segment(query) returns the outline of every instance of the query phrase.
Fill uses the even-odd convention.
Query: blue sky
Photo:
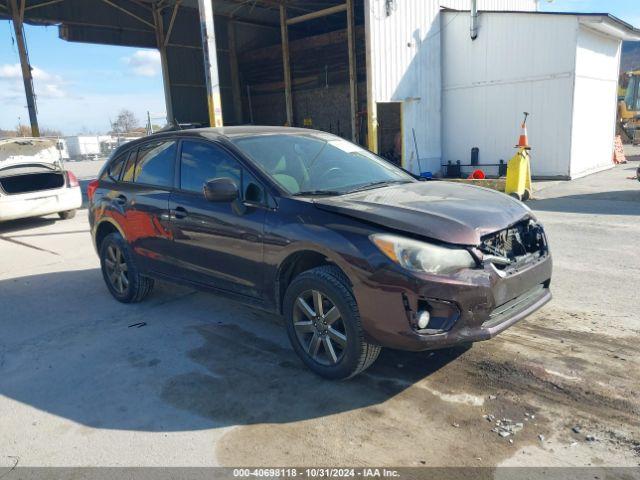
[[[570,11],[585,12],[610,13],[627,22],[637,27],[640,27],[640,0],[554,0],[550,2],[547,0],[540,0],[540,9],[546,11]]]
[[[164,114],[164,100],[158,53],[153,50],[147,50],[66,42],[59,39],[57,27],[25,27],[31,63],[34,68],[34,80],[38,103],[39,117],[41,126],[59,129],[68,134],[87,132],[106,132],[109,128],[109,120],[114,118],[120,109],[129,108],[143,122],[147,111],[160,115]],[[29,124],[19,66],[17,51],[12,39],[13,33],[12,25],[7,21],[0,21],[0,128],[12,128],[17,126],[19,116],[22,124]],[[609,12],[628,22],[640,27],[640,0],[540,0],[540,9],[547,11]]]
[[[153,50],[74,43],[59,40],[57,27],[35,27],[26,25],[25,29],[31,63],[34,70],[34,81],[37,98],[40,126],[62,130],[66,135],[85,132],[106,132],[109,128],[109,123],[123,107],[132,110],[142,123],[148,110],[153,114],[164,115],[165,109],[159,55]],[[28,124],[28,117],[16,46],[13,41],[13,25],[7,21],[0,21],[0,128],[8,129],[17,126],[19,116],[22,124]]]

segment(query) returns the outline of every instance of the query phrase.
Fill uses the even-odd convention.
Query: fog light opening
[[[418,327],[422,330],[426,328],[428,326],[430,319],[430,313],[427,311],[422,311],[418,313],[417,322]]]

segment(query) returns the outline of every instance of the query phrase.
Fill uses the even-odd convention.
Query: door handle
[[[127,201],[127,199],[124,195],[120,195],[116,197],[115,198],[114,200],[116,204],[121,205],[121,206],[126,205]]]
[[[187,217],[188,215],[188,213],[186,209],[182,207],[176,207],[174,211],[174,215],[176,219],[182,219]]]

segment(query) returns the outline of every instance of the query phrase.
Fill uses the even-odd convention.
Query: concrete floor
[[[291,350],[279,319],[215,296],[161,284],[145,303],[129,306],[114,301],[105,289],[89,234],[85,210],[72,220],[58,221],[53,217],[10,222],[0,227],[0,468],[14,464],[34,466],[387,465],[393,466],[594,465],[638,465],[640,461],[640,319],[637,296],[640,273],[640,182],[626,179],[638,162],[575,181],[546,187],[530,205],[547,227],[555,260],[554,301],[541,311],[493,340],[467,350],[417,354],[386,351],[368,372],[348,382],[333,383],[321,380],[305,370]],[[523,422],[524,428],[513,437],[500,438],[483,415]],[[91,178],[100,164],[68,164],[82,178]]]

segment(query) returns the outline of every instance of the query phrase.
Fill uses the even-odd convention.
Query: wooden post
[[[232,92],[235,114],[235,120],[237,124],[243,124],[243,118],[241,92],[237,54],[236,41],[235,22],[229,18],[228,25],[228,29],[229,57]]]
[[[202,43],[203,50],[207,95],[209,118],[210,127],[223,127],[223,121],[219,81],[216,43],[214,25],[213,0],[198,0]]]
[[[358,143],[359,137],[359,133],[357,130],[357,112],[358,108],[357,85],[357,67],[356,62],[355,39],[354,14],[353,7],[353,0],[346,0],[347,10],[348,42],[349,73],[350,93],[350,115],[352,138],[351,136],[353,142]]]
[[[24,0],[22,1],[20,10],[18,7],[17,0],[9,0],[9,5],[11,12],[15,35],[20,61],[25,92],[32,133],[33,137],[40,137],[37,115],[36,101],[34,89],[32,73],[27,51],[23,28]]]
[[[349,5],[346,3],[344,4],[338,5],[314,12],[287,19],[287,25],[293,25],[299,23],[324,17],[347,10]]]
[[[166,116],[168,124],[173,124],[175,120],[174,116],[171,90],[171,86],[167,56],[167,42],[165,38],[164,27],[162,15],[159,9],[154,6],[152,12],[154,21],[156,37],[156,43],[160,54],[164,93],[165,98]]]
[[[287,17],[286,6],[283,2],[280,6],[281,37],[282,43],[283,65],[285,92],[286,116],[288,125],[293,127],[293,107],[292,102],[291,79],[289,48],[288,36]]]
[[[368,137],[367,148],[374,153],[378,153],[378,132],[377,109],[375,90],[376,86],[373,75],[374,69],[374,59],[371,42],[371,25],[372,21],[371,6],[371,0],[364,0],[365,4],[365,35],[366,57],[367,89],[367,104],[368,126]]]

